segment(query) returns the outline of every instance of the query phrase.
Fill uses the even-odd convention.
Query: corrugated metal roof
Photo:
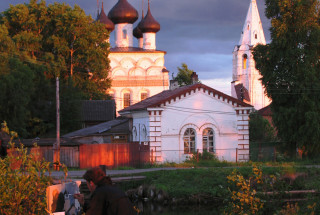
[[[123,118],[117,118],[119,119],[114,119],[114,120],[103,123],[89,127],[78,130],[64,135],[62,136],[65,137],[71,138],[78,137],[87,136],[91,135],[98,134],[105,132],[116,126],[129,121],[129,119]]]
[[[56,138],[36,138],[34,139],[23,139],[19,141],[17,140],[14,141],[16,146],[19,146],[20,142],[21,142],[24,146],[29,147],[33,146],[35,142],[38,146],[54,146],[52,145],[56,142]],[[68,138],[60,138],[60,146],[78,146],[82,144],[80,143],[75,141]]]

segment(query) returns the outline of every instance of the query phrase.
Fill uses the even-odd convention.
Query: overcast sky
[[[184,63],[198,74],[200,80],[207,85],[230,95],[230,85],[232,73],[232,53],[234,46],[238,44],[243,26],[249,6],[251,0],[150,0],[151,10],[153,16],[161,24],[161,29],[157,34],[157,49],[168,52],[165,58],[165,65],[170,72],[170,78],[172,73],[177,74],[177,67]],[[89,16],[96,17],[97,13],[97,0],[46,0],[48,4],[55,2],[64,2],[72,6],[77,3]],[[267,42],[270,40],[269,32],[270,22],[264,15],[264,0],[257,0],[259,11]],[[9,8],[9,4],[15,5],[21,3],[29,2],[29,0],[0,0],[0,10],[3,11]],[[146,13],[147,7],[147,0],[128,0],[138,11],[141,16],[142,1],[144,1],[144,10]],[[104,0],[104,6],[106,13],[115,5],[118,0]],[[114,45],[113,41],[114,33],[111,33],[111,45]],[[139,22],[140,16],[134,26]]]

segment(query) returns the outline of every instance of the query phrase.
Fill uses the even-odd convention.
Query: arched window
[[[125,28],[123,31],[123,39],[127,39],[127,30]]]
[[[195,130],[191,128],[188,128],[184,133],[183,139],[184,141],[184,153],[187,154],[194,153],[195,151],[195,143],[196,145],[195,138]]]
[[[141,137],[143,141],[146,141],[147,139],[147,130],[145,125],[142,125],[141,128]]]
[[[213,129],[209,128],[207,128],[203,130],[203,140],[202,138],[203,142],[203,150],[209,152],[214,152],[214,133]]]
[[[123,93],[123,107],[125,108],[130,106],[131,104],[131,96],[130,92],[127,92],[127,91]]]
[[[253,32],[254,38],[254,39],[258,39],[257,31],[256,30]]]
[[[132,133],[133,141],[136,141],[137,139],[137,130],[135,126],[133,126]]]
[[[248,58],[247,54],[244,54],[243,57],[243,69],[246,69],[247,67],[247,58]]]
[[[144,99],[148,98],[148,92],[144,90],[145,91],[141,91],[140,96],[140,101],[144,100]]]

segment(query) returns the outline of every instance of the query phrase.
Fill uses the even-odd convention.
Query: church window
[[[257,34],[255,34],[255,39],[257,39]]]
[[[214,152],[214,133],[213,129],[210,128],[206,128],[203,132],[203,150],[209,152]]]
[[[140,99],[141,101],[146,99],[148,97],[148,93],[144,91],[145,92],[141,92],[140,97]]]
[[[124,108],[129,107],[131,103],[131,97],[130,92],[125,92],[123,95],[123,104]]]
[[[123,31],[123,39],[127,39],[127,30],[125,28]]]
[[[196,142],[195,141],[195,130],[191,128],[188,128],[184,133],[183,139],[184,143],[184,153],[186,154],[190,154],[195,152],[195,146]]]
[[[248,58],[247,54],[244,54],[243,57],[243,69],[247,69],[247,58]]]

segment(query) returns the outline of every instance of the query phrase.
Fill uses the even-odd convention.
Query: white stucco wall
[[[148,142],[149,140],[149,119],[148,112],[146,111],[142,112],[135,113],[132,115],[133,119],[133,128],[132,133],[133,141],[135,142],[139,142],[140,144],[143,142]]]
[[[190,95],[182,95],[180,99],[172,100],[158,108],[150,108],[146,111],[132,114],[133,124],[137,128],[142,125],[146,125],[149,134],[150,148],[156,156],[155,162],[174,162],[179,163],[184,161],[191,154],[184,154],[184,144],[183,137],[184,133],[187,128],[193,128],[196,132],[196,151],[203,152],[202,139],[203,130],[207,128],[212,128],[215,136],[214,141],[216,155],[222,160],[232,161],[236,161],[238,144],[248,144],[248,120],[247,115],[240,117],[231,101],[228,103],[221,97],[209,95],[207,91],[203,92],[203,89],[196,89],[196,92],[192,91]],[[246,125],[239,126],[239,121]],[[242,137],[245,131],[246,138]],[[250,108],[243,108],[249,110]]]
[[[194,93],[187,97],[166,106],[162,114],[162,140],[163,160],[168,161],[181,162],[189,155],[184,153],[184,149],[183,134],[187,128],[193,128],[196,132],[196,148],[201,152],[203,151],[202,142],[202,133],[205,128],[213,128],[215,135],[215,140],[214,138],[216,154],[219,158],[224,160],[235,161],[238,135],[237,130],[237,117],[234,109],[231,104],[227,104],[218,99],[208,95],[202,91]],[[176,155],[179,150],[179,156]]]

